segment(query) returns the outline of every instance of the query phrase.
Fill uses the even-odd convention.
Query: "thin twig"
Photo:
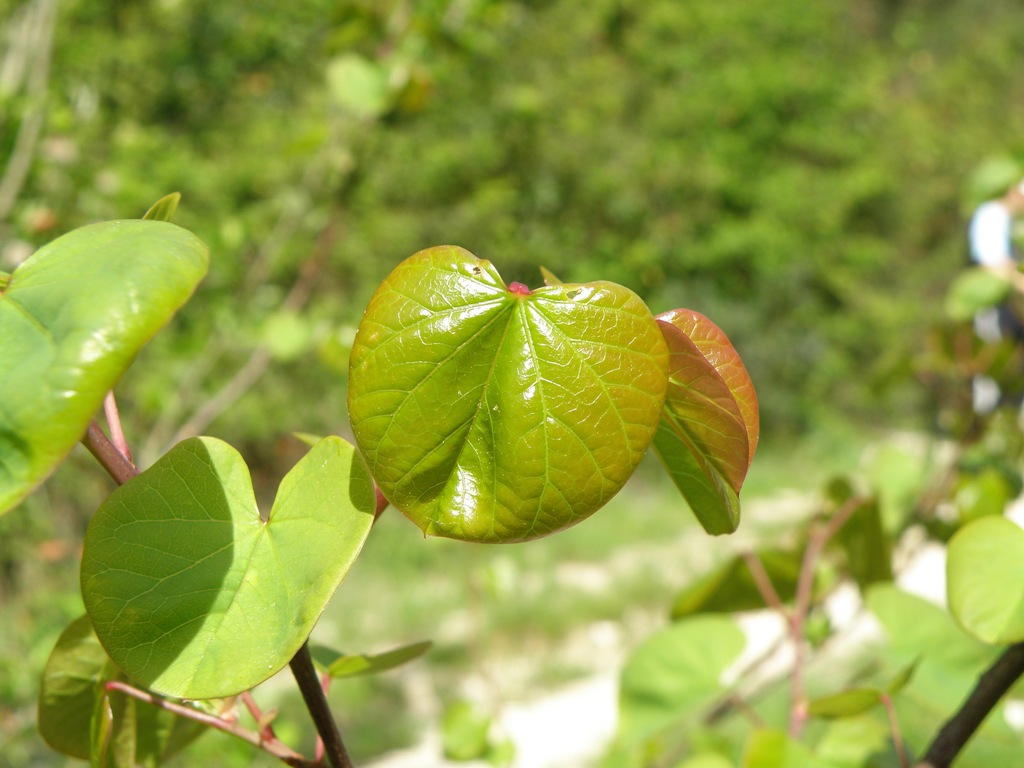
[[[854,496],[847,500],[827,522],[814,530],[805,549],[798,578],[793,610],[790,616],[790,635],[794,653],[793,669],[790,678],[790,697],[791,705],[789,735],[798,739],[808,716],[803,687],[803,671],[806,648],[803,635],[805,621],[811,607],[816,566],[822,552],[827,544],[864,502],[862,498]]]
[[[318,733],[323,742],[325,752],[332,768],[352,768],[352,763],[341,736],[340,732],[331,712],[319,678],[315,669],[307,642],[303,644],[289,664]]]
[[[80,442],[89,450],[118,485],[122,485],[138,475],[139,471],[126,456],[122,454],[94,420],[89,426],[85,435]]]
[[[948,768],[985,719],[1006,693],[1024,673],[1024,643],[1018,643],[1009,647],[981,676],[971,693],[954,716],[944,724],[929,747],[922,761],[918,764],[917,768]]]
[[[110,434],[111,440],[120,453],[130,462],[134,463],[123,430],[114,394],[112,390],[105,395],[104,404],[104,411]]]
[[[756,552],[747,549],[740,554],[747,566],[755,585],[766,605],[776,611],[788,621],[790,620],[790,612],[785,606],[762,562]]]
[[[884,693],[881,696],[881,703],[886,712],[887,718],[889,722],[890,730],[901,768],[910,768],[910,762],[903,739],[898,719],[892,699],[891,695]]]
[[[228,720],[181,704],[158,697],[119,681],[111,681],[106,684],[107,691],[115,690],[156,707],[232,735],[268,753],[295,768],[319,768],[317,763],[306,758],[295,752],[279,741],[267,741],[258,732],[251,731],[235,721]]]

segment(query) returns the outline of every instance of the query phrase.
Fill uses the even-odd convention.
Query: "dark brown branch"
[[[122,485],[140,473],[138,470],[115,446],[94,420],[89,426],[86,433],[81,442],[89,450],[118,485]]]
[[[324,747],[325,754],[333,768],[352,768],[353,764],[348,754],[337,725],[331,713],[319,678],[315,669],[307,643],[305,642],[290,662],[290,666]]]
[[[1006,693],[1024,673],[1024,643],[1018,643],[1009,647],[991,667],[983,673],[974,689],[958,711],[940,730],[917,768],[948,768],[991,711]]]

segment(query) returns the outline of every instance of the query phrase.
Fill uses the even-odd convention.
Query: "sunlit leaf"
[[[190,232],[165,222],[134,220],[94,224],[74,231],[41,248],[17,269],[0,297],[0,447],[0,513],[10,509],[47,476],[80,439],[107,392],[114,386],[141,348],[188,298],[207,270],[207,247]]]
[[[1024,530],[1004,517],[987,516],[970,523],[955,534],[948,544],[947,571],[947,587],[950,611],[963,628],[982,641],[989,643],[1013,643],[1024,640]]]
[[[280,670],[295,654],[358,553],[372,523],[376,503],[372,482],[355,450],[338,437],[327,437],[315,446],[283,479],[269,517],[263,521],[255,502],[247,467],[239,454],[227,444],[211,438],[193,438],[178,444],[152,467],[114,492],[97,511],[87,531],[82,566],[83,597],[101,643],[122,670],[155,691],[177,697],[196,699],[230,696],[252,687]]]
[[[618,492],[637,466],[657,428],[667,383],[667,350],[657,324],[641,300],[625,287],[605,282],[548,286],[531,291],[515,283],[507,288],[492,265],[457,247],[443,246],[419,252],[399,265],[377,290],[361,322],[353,348],[349,388],[349,409],[355,437],[384,496],[428,534],[478,541],[519,541],[551,533],[586,518]]]
[[[490,744],[488,739],[493,718],[466,701],[457,701],[448,707],[443,717],[442,730],[443,753],[446,758],[457,761],[470,761],[482,758],[487,754]]]

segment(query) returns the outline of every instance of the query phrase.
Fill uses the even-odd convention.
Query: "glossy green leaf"
[[[654,441],[655,448],[677,486],[708,533],[721,534],[734,532],[739,523],[740,511],[738,495],[754,452],[758,436],[757,400],[748,375],[733,347],[720,329],[702,315],[688,310],[674,310],[657,317],[670,352],[669,383],[663,418]]]
[[[166,222],[170,221],[176,211],[181,199],[181,194],[177,192],[166,195],[152,205],[143,216],[143,219],[150,220],[164,221]]]
[[[428,534],[477,541],[521,541],[552,533],[586,518],[618,492],[639,463],[657,428],[667,385],[667,350],[655,320],[641,300],[625,287],[604,282],[547,286],[531,292],[517,283],[507,288],[492,265],[457,247],[444,246],[421,251],[400,264],[376,291],[361,322],[353,348],[349,388],[349,410],[355,437],[384,496]]]
[[[948,544],[947,571],[947,588],[950,611],[962,627],[974,636],[987,643],[1013,643],[1024,640],[1024,530],[1006,518],[989,516],[970,523],[955,534]]]
[[[231,696],[252,687],[280,670],[295,654],[358,553],[372,523],[376,503],[372,482],[355,450],[338,437],[327,437],[316,445],[283,479],[268,519],[262,519],[255,502],[247,467],[239,454],[227,444],[209,437],[182,441],[152,467],[111,494],[95,514],[86,535],[82,567],[82,594],[99,638],[109,655],[127,674],[159,693],[193,699]]]
[[[167,711],[136,702],[117,692],[106,693],[102,687],[105,682],[121,677],[97,639],[88,616],[83,616],[70,624],[60,636],[44,668],[39,697],[37,720],[40,733],[46,743],[56,751],[84,760],[90,759],[94,710],[102,716],[96,723],[97,733],[104,734],[114,745],[134,742],[134,765],[157,766],[207,731],[202,724],[179,717]],[[131,716],[118,718],[118,708]]]
[[[342,655],[331,662],[327,667],[327,674],[334,679],[364,675],[376,674],[393,669],[416,659],[425,654],[432,646],[432,641],[422,641],[379,654],[364,654]]]
[[[747,435],[747,467],[752,462],[759,440],[759,405],[753,383],[742,360],[724,331],[710,319],[698,312],[687,309],[676,309],[659,314],[656,319],[661,323],[667,323],[683,333],[697,348],[726,384],[739,410]]]
[[[190,232],[165,222],[134,220],[94,224],[74,231],[41,248],[17,269],[0,297],[0,443],[0,514],[12,507],[49,474],[85,433],[88,423],[143,345],[161,328],[190,295],[207,270],[207,247]]]
[[[742,631],[731,618],[720,616],[701,616],[680,621],[648,637],[632,654],[623,671],[620,689],[620,736],[627,741],[645,739],[665,727],[694,716],[701,709],[722,695],[725,689],[721,679],[724,671],[743,651],[746,641]]]

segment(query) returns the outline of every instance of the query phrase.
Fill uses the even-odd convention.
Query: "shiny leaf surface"
[[[190,232],[165,222],[134,220],[108,222],[82,227],[41,248],[15,271],[0,297],[0,513],[10,509],[51,472],[85,432],[93,415],[142,347],[188,298],[207,270],[207,247]]]
[[[706,531],[713,534],[732,533],[738,525],[740,512],[738,495],[755,450],[758,437],[757,400],[748,374],[731,344],[720,329],[704,316],[688,310],[674,310],[657,316],[670,353],[669,384],[663,418],[654,443],[659,456]]]
[[[521,541],[552,533],[587,517],[617,493],[639,463],[657,428],[667,383],[667,349],[656,322],[642,301],[625,287],[605,282],[551,285],[532,291],[517,283],[507,287],[491,264],[458,247],[442,246],[417,253],[399,265],[374,294],[358,330],[351,359],[349,409],[355,437],[384,496],[428,534],[477,541]]]
[[[357,555],[371,526],[376,502],[371,479],[354,449],[338,437],[328,437],[317,444],[283,479],[269,517],[265,521],[256,506],[247,467],[235,449],[213,438],[194,438],[178,444],[148,470],[115,491],[98,509],[87,531],[82,567],[82,595],[98,636],[108,654],[127,674],[159,693],[193,700],[229,696],[247,690],[280,670],[297,651]]]

